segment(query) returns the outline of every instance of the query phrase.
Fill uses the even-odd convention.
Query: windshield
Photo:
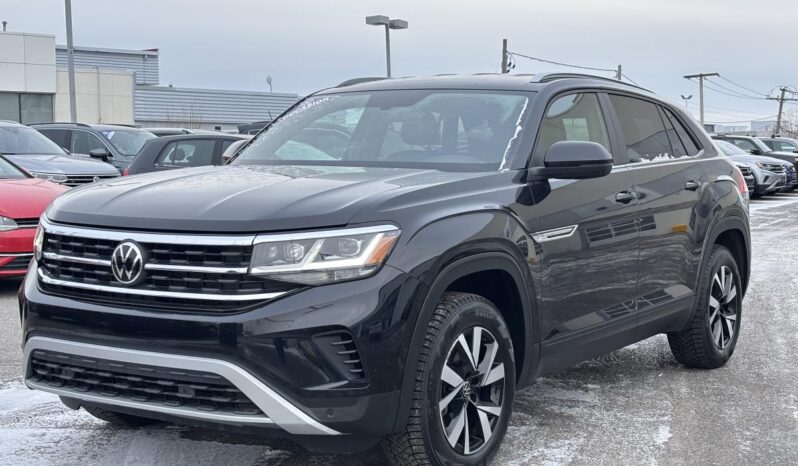
[[[15,155],[64,155],[64,151],[56,144],[46,137],[34,129],[23,126],[6,126],[0,126],[0,154]]]
[[[119,153],[125,156],[135,156],[148,140],[156,138],[156,136],[148,131],[138,130],[105,130],[100,131]]]
[[[298,164],[402,167],[407,166],[446,166],[489,170],[498,168],[517,147],[522,117],[532,94],[486,91],[392,90],[316,96],[307,99],[277,120],[241,151],[232,164]]]
[[[29,178],[26,174],[17,168],[2,157],[0,157],[0,179],[20,179]]]
[[[725,155],[729,156],[736,155],[750,155],[749,153],[742,149],[726,141],[719,140],[715,140],[717,145]]]

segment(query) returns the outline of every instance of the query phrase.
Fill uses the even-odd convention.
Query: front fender
[[[452,283],[463,277],[480,271],[493,270],[505,272],[512,278],[519,292],[523,309],[525,344],[524,360],[517,385],[524,385],[531,379],[539,357],[539,321],[535,312],[536,306],[535,279],[538,275],[538,265],[533,240],[519,220],[509,213],[498,210],[453,216],[434,222],[419,231],[409,239],[397,256],[402,259],[391,265],[412,274],[428,286],[428,292],[421,302],[414,319],[415,325],[402,380],[402,389],[395,429],[400,430],[405,426],[413,396],[417,364],[428,324],[440,299]]]

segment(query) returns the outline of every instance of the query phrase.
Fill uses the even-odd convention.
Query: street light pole
[[[391,67],[390,44],[390,29],[407,29],[408,25],[407,21],[400,19],[390,19],[389,17],[382,15],[373,15],[365,18],[367,25],[384,26],[385,30],[386,58],[386,65],[387,77],[391,77]]]
[[[67,37],[67,50],[68,72],[69,96],[71,122],[77,122],[76,105],[75,73],[74,64],[74,53],[73,44],[72,25],[71,0],[65,0],[66,33]]]

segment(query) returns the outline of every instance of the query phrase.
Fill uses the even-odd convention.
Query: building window
[[[50,94],[31,94],[9,93],[0,93],[0,120],[9,120],[19,122],[23,124],[42,123],[53,122],[53,96]]]

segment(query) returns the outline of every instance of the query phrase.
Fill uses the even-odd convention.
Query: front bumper
[[[0,278],[24,275],[32,256],[32,250],[33,238],[35,234],[35,228],[21,228],[4,232],[0,232]]]
[[[785,173],[774,173],[762,170],[758,177],[756,186],[753,191],[757,194],[770,194],[779,191],[785,187],[787,179]]]
[[[157,418],[162,415],[228,426],[277,427],[293,435],[318,435],[357,434],[374,438],[393,431],[412,327],[414,301],[427,290],[411,276],[387,266],[369,279],[308,289],[242,313],[219,315],[196,315],[114,307],[47,294],[39,288],[34,262],[20,292],[20,309],[24,335],[25,375],[28,386],[90,403],[136,411]],[[141,364],[171,371],[199,371],[224,377],[264,413],[259,417],[180,406],[162,400],[132,397],[76,386],[65,380],[66,388],[38,382],[31,357],[39,350],[126,364]],[[340,332],[351,336],[366,375],[357,383],[347,382],[337,369],[334,353],[324,346],[326,336]],[[116,383],[104,375],[104,388]],[[70,378],[73,369],[55,375]]]

